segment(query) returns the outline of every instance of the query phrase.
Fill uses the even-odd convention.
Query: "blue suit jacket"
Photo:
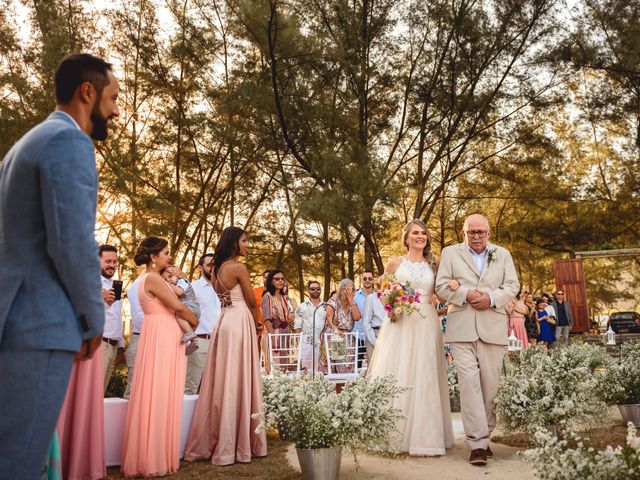
[[[0,349],[38,350],[45,349],[78,351],[82,340],[102,334],[104,325],[104,307],[101,295],[100,264],[94,235],[97,197],[97,178],[94,149],[91,139],[63,112],[55,112],[25,135],[9,150],[0,167]]]

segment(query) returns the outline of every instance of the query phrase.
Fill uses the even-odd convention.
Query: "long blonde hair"
[[[431,250],[432,243],[432,239],[428,229],[426,225],[422,220],[418,219],[413,219],[406,224],[403,231],[402,242],[408,252],[408,247],[407,238],[411,228],[411,225],[417,225],[422,228],[423,228],[426,233],[427,237],[427,243],[423,249],[423,256],[435,270],[435,257]]]

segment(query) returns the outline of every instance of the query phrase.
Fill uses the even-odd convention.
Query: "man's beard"
[[[99,110],[100,102],[101,104],[102,93],[100,93],[97,98],[93,109],[90,116],[93,126],[91,136],[94,140],[101,141],[106,139],[108,134],[108,130],[107,119],[103,117]]]
[[[203,276],[209,281],[211,280],[211,273],[203,269],[202,272]]]
[[[316,299],[320,298],[320,293],[312,293],[314,294],[310,294],[310,296],[312,299]]]
[[[115,273],[115,269],[111,274],[108,274],[105,270],[101,270],[101,272],[102,276],[108,279],[112,278]]]
[[[91,138],[98,141],[102,141],[107,138],[108,130],[107,121],[99,114],[92,111],[91,118],[93,124],[93,128],[91,134]]]

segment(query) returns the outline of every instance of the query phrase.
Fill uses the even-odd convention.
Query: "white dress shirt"
[[[127,293],[130,305],[131,316],[132,322],[132,333],[137,334],[141,333],[142,324],[144,320],[144,313],[140,305],[138,298],[138,287],[141,276],[137,277],[136,279],[130,287]]]
[[[486,264],[488,256],[489,249],[488,244],[485,248],[480,254],[476,253],[472,248],[467,245],[467,247],[480,273],[482,274]],[[491,307],[495,307],[495,303],[491,294],[487,292],[490,298],[490,303]]]
[[[110,306],[105,303],[104,305],[105,311],[105,322],[104,326],[103,337],[106,338],[118,341],[118,348],[124,348],[122,318],[122,305],[121,300],[115,300]],[[101,276],[102,288],[109,291],[112,288],[113,280]]]
[[[204,334],[211,335],[220,315],[221,309],[220,299],[210,283],[206,278],[202,277],[191,284],[194,290],[198,302],[200,306],[200,312],[201,312],[199,325],[195,331],[196,334]]]
[[[315,343],[317,347],[320,343],[320,334],[324,327],[326,320],[326,309],[322,306],[319,307],[313,304],[310,300],[307,300],[298,306],[295,312],[294,329],[301,329],[301,333],[309,336],[309,339],[311,339],[313,328],[313,316],[315,310]],[[322,305],[321,301],[318,305]]]
[[[488,254],[488,246],[479,254],[475,252],[472,248],[467,245],[467,247],[480,273],[482,273],[484,269],[486,262]]]
[[[365,336],[371,345],[375,345],[376,341],[376,336],[373,329],[381,327],[383,321],[387,314],[378,296],[375,292],[367,296],[362,315],[363,328]]]

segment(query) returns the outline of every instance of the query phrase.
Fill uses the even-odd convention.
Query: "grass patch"
[[[200,479],[238,479],[275,480],[300,480],[302,475],[290,466],[286,458],[286,452],[291,443],[280,440],[276,435],[269,434],[268,438],[267,457],[254,459],[250,464],[235,464],[230,466],[220,467],[213,465],[208,461],[196,462],[181,462],[179,471],[169,478],[173,479],[195,480]],[[124,479],[119,467],[108,468],[108,479]]]

